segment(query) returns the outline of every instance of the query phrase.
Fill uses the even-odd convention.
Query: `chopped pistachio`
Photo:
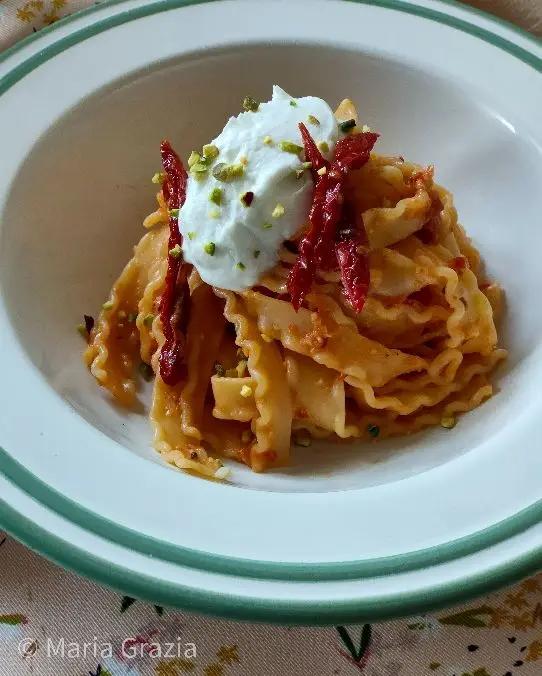
[[[270,229],[274,226],[270,223],[267,222],[262,225],[263,229]]]
[[[144,327],[145,326],[149,328],[151,327],[155,318],[155,315],[153,314],[147,314],[143,320]]]
[[[114,304],[112,300],[107,300],[109,301],[104,302],[102,306],[102,309],[107,311],[112,309]]]
[[[312,167],[312,162],[303,162],[299,168],[295,170],[295,174],[298,179],[302,177],[305,171],[305,170],[313,168]]]
[[[191,240],[192,240],[196,237],[196,233],[193,231],[189,231],[187,234],[188,238]]]
[[[327,172],[327,170],[326,166],[324,166],[317,170],[317,174],[321,176],[325,175]]]
[[[191,168],[197,163],[201,161],[201,156],[198,152],[194,151],[192,151],[188,159],[188,167]]]
[[[153,176],[151,180],[152,184],[162,184],[165,179],[165,173],[163,172],[156,172]]]
[[[246,268],[245,264],[243,262],[239,262],[236,264],[236,268],[239,270],[245,270]]]
[[[224,377],[225,376],[226,370],[224,366],[219,362],[215,362],[214,367],[215,374],[220,377]]]
[[[220,217],[220,210],[217,208],[213,208],[208,212],[208,216],[212,219],[216,219]]]
[[[215,204],[219,206],[222,202],[223,192],[221,188],[217,187],[214,187],[209,196],[209,200]]]
[[[312,440],[311,436],[308,432],[304,430],[299,430],[294,436],[294,444],[298,446],[307,447],[311,446]]]
[[[89,334],[88,333],[85,325],[83,324],[78,324],[76,328],[80,335],[86,339],[87,339]]]
[[[322,141],[318,143],[318,147],[320,151],[324,153],[328,153],[329,151],[329,146],[327,142],[323,141]]]
[[[191,173],[200,173],[207,172],[208,170],[208,166],[203,162],[196,162],[190,169]]]
[[[371,424],[367,426],[367,431],[370,436],[374,438],[378,437],[380,433],[380,429],[377,425]]]
[[[173,248],[169,250],[169,255],[176,259],[177,259],[181,256],[182,252],[182,250],[179,244],[176,244]]]
[[[240,393],[242,397],[247,398],[251,397],[253,392],[251,387],[247,385],[243,385],[241,388]]]
[[[254,199],[254,194],[252,191],[248,191],[241,195],[240,200],[245,207],[250,207]]]
[[[242,431],[241,440],[243,443],[247,443],[252,439],[252,435],[251,431],[247,430]]]
[[[308,116],[308,122],[314,125],[320,125],[320,121],[312,114]]]
[[[455,417],[451,416],[446,416],[441,419],[440,423],[442,427],[447,429],[451,429],[456,426],[456,421]]]
[[[356,120],[352,118],[341,122],[339,124],[339,129],[343,132],[347,132],[356,126]]]
[[[225,163],[219,163],[214,167],[213,171],[213,175],[216,179],[221,181],[226,182],[237,179],[242,176],[244,172],[244,168],[242,164],[234,164],[228,165]]]
[[[256,112],[258,109],[260,104],[254,98],[250,96],[246,96],[243,101],[242,106],[245,111],[250,112]]]
[[[215,243],[211,241],[206,243],[203,248],[204,248],[205,253],[212,256],[215,254],[216,247]]]
[[[293,107],[297,107],[298,104],[297,103],[295,100],[290,100],[289,104]]]
[[[212,144],[208,144],[203,146],[202,152],[204,157],[211,160],[215,158],[219,155],[219,150],[217,146]]]
[[[139,371],[144,380],[149,381],[153,379],[154,373],[152,368],[151,365],[145,362],[141,362],[139,366]]]
[[[294,143],[290,141],[281,141],[279,144],[280,149],[285,152],[291,153],[297,155],[303,151],[303,147]]]
[[[277,203],[272,213],[272,217],[275,218],[279,218],[283,216],[285,212],[285,208],[284,207],[281,203]]]
[[[127,319],[130,322],[135,322],[137,318],[137,313],[133,312],[132,312],[128,314]]]
[[[174,218],[178,218],[179,213],[179,209],[178,208],[176,209],[169,209],[169,215]]]
[[[253,255],[254,258],[258,258],[260,256],[261,252],[260,250],[254,250]]]
[[[263,143],[266,145],[272,145],[273,141],[271,137],[272,136],[266,135],[263,140]]]

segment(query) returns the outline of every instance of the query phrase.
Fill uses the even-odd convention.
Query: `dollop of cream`
[[[202,179],[197,179],[191,174],[188,180],[186,200],[179,214],[179,226],[183,239],[183,253],[185,260],[193,264],[204,281],[211,285],[234,291],[241,291],[254,286],[263,275],[277,263],[280,246],[307,224],[313,187],[310,171],[300,171],[305,160],[304,153],[289,152],[290,144],[303,146],[298,124],[303,122],[328,159],[332,155],[338,136],[337,122],[329,105],[322,99],[313,96],[294,98],[275,85],[271,101],[260,104],[257,111],[244,112],[229,119],[223,130],[211,143],[219,152]],[[213,175],[213,169],[222,164],[243,166],[242,174],[227,181],[220,180]],[[221,190],[219,206],[210,199],[214,189]]]

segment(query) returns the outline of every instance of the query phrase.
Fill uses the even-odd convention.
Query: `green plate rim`
[[[329,604],[305,602],[277,603],[211,593],[170,584],[114,566],[41,529],[0,500],[0,522],[6,530],[29,546],[71,569],[136,596],[213,614],[244,619],[323,624],[363,618],[382,619],[431,608],[471,596],[522,577],[542,565],[542,547],[496,569],[461,581],[461,591],[452,583],[435,587],[420,600],[414,595],[402,594],[365,602],[359,600],[335,603],[330,611]],[[449,560],[463,556],[506,539],[539,522],[542,516],[542,500],[519,513],[485,530],[449,543],[409,554],[357,562],[298,564],[246,560],[208,554],[166,543],[131,531],[86,510],[49,487],[0,449],[0,469],[8,480],[33,497],[40,496],[44,505],[78,525],[112,541],[119,542],[119,536],[137,550],[149,553],[149,547],[160,550],[165,559],[224,574],[244,574],[261,578],[307,580],[357,579],[364,575],[381,575],[418,568],[436,560]],[[201,4],[218,0],[159,0],[105,18],[65,36],[22,62],[0,79],[0,95],[37,67],[64,50],[101,32],[141,17],[186,6]],[[372,5],[408,13],[441,23],[475,36],[512,55],[542,73],[542,58],[505,38],[477,25],[439,11],[402,0],[347,0],[359,4]],[[112,0],[74,14],[39,32],[24,39],[0,55],[0,63],[41,37],[81,17],[128,0]],[[438,0],[440,5],[458,7],[474,17],[481,16],[497,25],[503,26],[539,47],[541,41],[505,21],[497,19],[484,12],[463,6],[454,0]],[[72,519],[76,512],[84,523]],[[114,530],[104,536],[103,527]],[[109,578],[104,569],[111,571]]]
[[[264,600],[202,590],[168,582],[126,569],[79,548],[38,526],[0,499],[0,524],[26,546],[65,568],[135,598],[170,607],[231,619],[290,625],[324,626],[372,621],[383,621],[451,606],[513,583],[538,571],[542,562],[542,545],[532,551],[501,566],[462,579],[460,583],[452,582],[435,586],[428,590],[375,597],[370,600],[353,599],[330,602]]]
[[[213,573],[261,579],[291,581],[323,581],[361,579],[418,570],[434,565],[435,561],[444,563],[475,553],[509,539],[542,521],[542,499],[514,515],[485,529],[439,545],[407,553],[371,559],[336,562],[299,563],[246,559],[209,553],[166,542],[118,524],[80,505],[49,486],[19,463],[0,446],[0,471],[8,481],[47,508],[86,531],[91,532],[108,541],[138,552],[166,561]]]
[[[443,12],[419,6],[415,4],[414,0],[344,0],[350,2],[394,9],[446,24],[478,37],[512,54],[542,72],[542,59],[512,42],[486,29],[449,15]],[[124,4],[130,0],[108,0],[71,14],[48,26],[20,40],[0,54],[0,64],[17,52],[48,34],[54,32],[68,24],[85,16],[96,13],[108,7]],[[497,26],[501,26],[532,43],[535,47],[539,47],[542,41],[534,35],[510,22],[477,8],[467,6],[457,0],[432,0],[444,7],[448,6],[459,9],[475,18],[480,17]],[[163,0],[162,2],[150,3],[144,6],[143,9],[157,5],[166,5],[160,12],[172,8],[221,1],[219,0]],[[126,13],[130,13],[142,8],[136,8]],[[125,13],[114,16],[124,16]]]

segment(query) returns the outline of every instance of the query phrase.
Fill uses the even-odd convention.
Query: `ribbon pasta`
[[[258,286],[240,293],[210,287],[192,270],[186,342],[187,377],[176,386],[167,386],[159,376],[158,359],[164,340],[158,309],[167,266],[167,212],[160,194],[157,210],[144,221],[148,229],[114,286],[91,334],[85,358],[95,379],[122,404],[133,407],[137,395],[139,362],[150,365],[155,375],[150,416],[154,432],[154,445],[168,463],[208,477],[223,479],[227,473],[217,455],[233,458],[259,471],[287,464],[292,440],[300,434],[332,439],[371,439],[415,432],[431,425],[453,426],[457,415],[475,408],[495,392],[490,377],[495,368],[507,355],[499,346],[495,320],[502,314],[503,296],[499,285],[486,281],[477,250],[459,225],[451,194],[433,182],[433,169],[423,169],[400,158],[373,154],[367,164],[348,178],[347,197],[363,219],[369,239],[370,291],[363,311],[357,315],[344,299],[337,272],[319,272],[303,306],[296,313],[287,296],[286,279],[295,259],[295,241],[282,249],[278,264],[261,279]],[[343,117],[352,114],[347,101],[339,109]],[[430,224],[432,238],[425,237]]]

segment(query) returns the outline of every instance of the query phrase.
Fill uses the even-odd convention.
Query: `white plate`
[[[0,361],[2,404],[0,411],[0,522],[19,539],[63,564],[138,597],[213,613],[272,621],[319,623],[388,617],[455,601],[522,575],[542,564],[540,402],[542,314],[538,312],[540,292],[542,149],[542,47],[531,38],[478,12],[432,0],[348,2],[314,0],[197,2],[128,0],[108,3],[73,16],[9,51],[0,63],[0,230]],[[316,94],[334,104],[347,95],[358,102],[364,121],[383,134],[378,148],[437,166],[437,179],[454,192],[460,218],[481,249],[491,273],[505,285],[509,304],[504,339],[511,356],[499,379],[500,393],[450,431],[437,430],[375,446],[323,447],[297,452],[290,470],[257,475],[236,464],[231,485],[214,484],[169,469],[150,448],[150,431],[144,411],[128,414],[114,407],[81,364],[82,343],[74,329],[83,312],[94,313],[142,232],[140,221],[154,206],[150,177],[159,166],[158,145],[167,136],[184,155],[213,136],[247,93],[267,99],[274,81],[295,95]]]

